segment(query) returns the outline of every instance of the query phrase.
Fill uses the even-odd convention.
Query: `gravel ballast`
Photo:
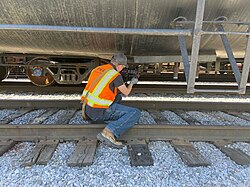
[[[178,116],[174,111],[164,110],[158,112],[167,119],[163,122],[166,124],[175,125],[207,125],[212,126],[210,125],[229,126],[250,126],[250,121],[245,120],[235,116],[219,111],[208,111],[210,112],[202,111],[204,112],[198,111],[182,111],[182,117]],[[66,124],[90,124],[90,122],[83,119],[82,115],[81,110],[76,111],[71,109],[65,110],[59,110],[55,113],[51,115],[42,122],[42,124],[59,124],[61,119],[66,115],[70,113],[72,116]],[[29,124],[33,120],[40,117],[44,113],[49,111],[51,109],[41,109],[37,110],[33,110],[19,117],[13,119],[9,124],[16,125],[20,125]],[[153,117],[148,111],[142,110],[140,119],[138,124],[157,124],[156,120]],[[1,120],[7,119],[11,114],[18,113],[18,110],[12,110],[0,109]],[[189,124],[185,119],[189,119],[187,115],[191,116],[195,120]],[[242,112],[242,115],[246,116],[250,113]]]
[[[188,167],[184,165],[179,156],[168,142],[163,142],[159,141],[149,143],[150,150],[154,159],[154,165],[145,167],[131,167],[126,147],[120,150],[107,147],[101,144],[97,149],[93,165],[86,167],[67,167],[67,161],[75,148],[75,144],[71,142],[61,143],[58,146],[52,158],[46,166],[20,167],[22,161],[29,153],[34,146],[34,143],[20,143],[7,153],[0,157],[1,175],[0,182],[0,186],[16,187],[17,186],[94,186],[156,186],[208,186],[250,186],[250,180],[249,176],[250,170],[250,166],[242,166],[238,165],[227,157],[211,144],[203,142],[199,142],[193,143],[195,148],[213,164],[207,167]],[[238,143],[232,146],[240,147],[248,154],[250,154],[250,144]]]
[[[46,166],[36,165],[29,167],[21,167],[22,162],[31,152],[35,145],[33,142],[23,142],[19,143],[6,153],[0,157],[0,186],[13,187],[34,187],[38,186],[67,187],[89,186],[93,187],[106,186],[114,187],[119,186],[166,187],[173,187],[180,186],[191,187],[195,186],[210,187],[250,187],[250,166],[241,166],[237,164],[224,154],[212,144],[205,142],[191,142],[194,146],[211,164],[211,166],[205,167],[187,167],[182,161],[180,157],[169,142],[157,141],[149,142],[149,148],[152,154],[154,161],[154,165],[145,167],[131,167],[127,149],[126,147],[120,150],[110,148],[101,144],[97,148],[93,164],[87,167],[68,167],[67,163],[76,146],[75,142],[65,142],[59,144],[53,156]],[[250,125],[248,121],[240,119],[231,115],[221,112],[212,111],[212,112],[189,111],[185,113],[192,116],[197,120],[205,125],[232,125],[237,124]],[[31,113],[26,114],[15,119],[11,124],[17,124],[21,125],[29,122],[45,112],[42,108],[41,110],[35,110]],[[172,111],[165,110],[161,112],[164,117],[174,125],[187,125],[183,119],[178,116]],[[143,111],[139,122],[142,124],[157,124],[148,111]],[[81,124],[85,125],[89,122],[83,120],[81,116],[81,111],[77,111],[68,123],[71,124]],[[250,156],[250,143],[239,142],[228,146],[238,148]],[[53,115],[53,117],[46,119],[45,124],[53,124],[61,116],[67,114],[67,110],[60,110]],[[1,109],[0,116],[3,119],[12,114],[17,113],[17,110],[11,110]],[[47,96],[53,99],[59,99],[72,98],[72,96],[61,95],[63,96]],[[250,102],[249,96],[239,96],[239,100]],[[207,100],[207,98],[190,96],[186,99]],[[26,94],[24,99],[38,98],[37,95]],[[237,101],[236,95],[230,100]],[[23,99],[22,97],[12,95],[12,97]],[[249,116],[249,112],[244,112],[244,116]],[[178,96],[177,95],[176,99],[186,100]],[[218,101],[223,98],[219,95]],[[74,96],[79,99],[79,94]],[[167,97],[157,97],[156,99],[163,98]],[[0,94],[2,98],[4,94]],[[39,97],[44,98],[44,96]]]

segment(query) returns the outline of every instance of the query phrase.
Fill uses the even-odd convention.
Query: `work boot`
[[[124,145],[120,142],[115,140],[114,136],[110,131],[105,128],[103,131],[104,132],[102,132],[97,135],[97,139],[102,142],[106,145],[114,148],[120,149],[124,147]]]

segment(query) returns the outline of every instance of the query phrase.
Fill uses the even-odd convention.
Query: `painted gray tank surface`
[[[110,28],[130,28],[153,29],[171,29],[170,23],[178,16],[183,16],[191,21],[195,20],[197,0],[0,0],[0,24],[48,25],[53,26],[89,27]],[[173,36],[154,36],[136,35],[114,34],[90,33],[54,31],[30,31],[0,30],[0,52],[7,53],[25,53],[46,54],[73,55],[108,56],[117,51],[122,51],[131,56],[180,54],[180,51],[177,37]],[[206,0],[204,20],[208,21],[213,20],[220,16],[226,16],[229,21],[233,21],[250,22],[250,0]],[[219,35],[202,35],[201,41],[200,52],[215,52],[219,55],[224,55],[224,49]],[[246,43],[246,36],[240,35],[229,36],[230,43],[236,56],[244,54]],[[230,24],[225,26],[225,31],[235,31],[246,32],[248,28],[243,25],[234,25]],[[204,24],[202,30],[215,31],[215,27],[210,24]],[[186,35],[187,46],[190,52],[192,44],[192,37]],[[192,29],[194,25],[189,25],[184,28]]]

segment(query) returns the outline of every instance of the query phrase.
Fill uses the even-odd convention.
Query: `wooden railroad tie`
[[[176,151],[180,156],[183,161],[187,166],[194,167],[205,166],[209,166],[210,164],[193,146],[189,141],[185,140],[174,140],[172,141],[171,142],[172,147],[173,146]]]
[[[32,109],[26,108],[22,108],[18,110],[18,112],[11,114],[3,119],[0,119],[0,124],[7,124],[14,120],[14,119],[22,116],[32,111]]]
[[[1,156],[10,149],[16,144],[16,142],[12,140],[8,140],[10,141],[0,141],[0,156]]]
[[[160,112],[156,110],[151,109],[146,111],[150,112],[149,113],[153,118],[157,124],[162,125],[167,124],[171,124],[171,122]]]
[[[94,159],[97,146],[97,139],[84,139],[84,140],[78,140],[75,150],[69,159],[67,165],[71,167],[81,167],[88,166],[92,165]],[[30,154],[23,160],[22,166],[31,166],[36,164],[41,165],[46,165],[52,157],[55,150],[60,140],[44,140],[37,143],[35,147],[31,150]],[[185,140],[172,140],[171,144],[180,156],[182,160],[187,166],[192,167],[207,166],[211,165],[193,146],[189,141]],[[127,148],[131,166],[152,166],[154,162],[146,141],[144,140],[133,139],[127,142]],[[250,156],[245,153],[239,149],[235,148],[231,148],[226,145],[233,143],[229,141],[217,141],[212,143],[219,149],[227,156],[240,165],[250,165]],[[16,142],[12,140],[0,140],[0,156],[1,156],[15,145]]]
[[[25,158],[22,165],[20,165],[24,167],[27,166],[31,166],[35,164],[42,165],[46,165],[49,161],[51,157],[52,157],[55,150],[59,142],[58,140],[47,140],[45,141],[41,141],[37,143],[37,144],[30,154],[30,155]]]
[[[44,113],[42,114],[38,117],[34,119],[29,123],[31,124],[41,124],[48,118],[52,115],[59,111],[59,109],[51,108],[53,109],[48,110]]]
[[[186,112],[182,110],[177,110],[173,112],[176,114],[190,125],[194,125],[193,124],[197,125],[201,125],[201,123],[196,119]]]
[[[216,141],[218,142],[213,142],[214,145],[222,151],[220,152],[222,152],[232,160],[236,162],[237,164],[242,165],[250,165],[250,156],[245,153],[239,149],[237,148],[231,148],[226,146],[232,142],[226,141]]]
[[[241,112],[229,111],[225,112],[227,113],[234,116],[245,120],[250,121],[250,117],[242,114]]]
[[[92,164],[94,159],[95,152],[97,147],[97,140],[95,139],[91,140],[82,140],[78,141],[76,148],[74,152],[70,158],[68,162],[68,166],[74,167],[76,166],[80,167],[84,166],[88,166]]]

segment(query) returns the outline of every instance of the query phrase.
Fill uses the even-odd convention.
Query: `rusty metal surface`
[[[226,102],[196,101],[185,101],[181,100],[177,101],[163,101],[156,98],[153,101],[152,97],[150,100],[145,99],[144,101],[128,100],[121,101],[121,104],[142,109],[154,109],[161,110],[159,109],[173,110],[177,109],[186,110],[202,110],[209,111],[224,110],[229,111],[227,110],[238,111],[250,111],[250,106],[249,102]],[[24,100],[10,99],[6,100],[0,99],[0,108],[8,109],[19,108],[31,108],[35,109],[56,108],[62,108],[62,109],[68,108],[81,109],[80,97],[79,95],[79,100],[51,100]]]
[[[196,0],[113,0],[52,0],[0,0],[0,24],[15,24],[38,25],[84,27],[127,28],[156,29],[169,29],[171,21],[179,16],[183,16],[190,20],[194,21],[196,10]],[[56,54],[61,55],[85,55],[106,57],[117,51],[122,51],[131,56],[138,55],[154,55],[179,54],[179,47],[177,37],[161,36],[138,36],[110,34],[95,34],[72,32],[28,31],[9,31],[0,30],[0,52],[21,53]],[[250,0],[222,0],[214,2],[214,0],[206,0],[204,20],[213,20],[220,16],[227,16],[229,21],[235,21],[250,22],[250,17],[249,9],[250,5]],[[215,51],[219,55],[224,55],[223,49],[223,45],[218,36],[204,35],[201,39],[201,47],[200,51]],[[228,37],[236,56],[240,56],[244,55],[246,40],[245,36],[234,35]],[[225,31],[232,31],[247,32],[247,26],[238,26],[233,24],[225,25]],[[203,30],[208,31],[216,31],[212,24],[204,24]],[[192,44],[191,37],[186,37],[189,51]]]
[[[242,141],[249,141],[250,127],[246,127],[218,126],[175,126],[167,124],[163,125],[157,125],[136,125],[131,129],[123,135],[122,139],[127,140],[135,139],[136,138],[141,139],[162,140],[185,139],[191,141],[214,141],[219,140]],[[0,125],[0,140],[7,140],[11,139],[15,141],[24,141],[47,140],[78,140],[86,138],[96,138],[97,133],[98,133],[106,126],[103,124],[90,125],[18,125],[20,126],[12,125]]]

